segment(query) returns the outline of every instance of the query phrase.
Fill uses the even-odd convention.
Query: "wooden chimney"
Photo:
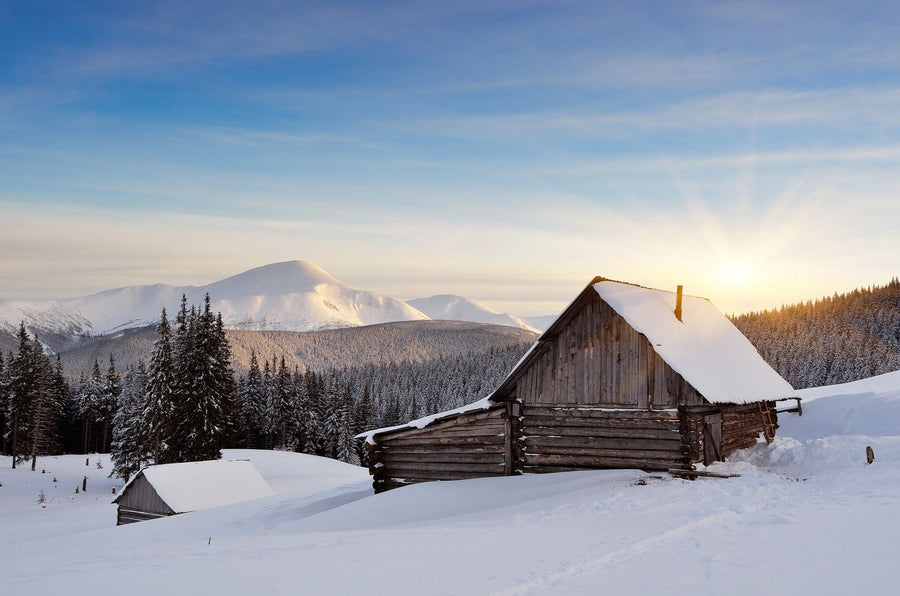
[[[677,286],[676,303],[674,313],[679,322],[683,322],[682,319],[682,310],[683,292],[683,288],[682,284]]]

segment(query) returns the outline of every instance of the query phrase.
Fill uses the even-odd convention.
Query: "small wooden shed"
[[[148,466],[132,477],[112,503],[118,504],[117,525],[121,525],[205,509],[271,496],[271,489],[249,460],[213,460],[207,461],[179,463]]]
[[[682,469],[723,459],[732,451],[755,444],[761,436],[771,442],[777,427],[776,400],[797,399],[794,389],[764,361],[747,339],[706,299],[624,283],[598,277],[592,280],[529,350],[495,392],[478,403],[395,427],[365,432],[376,493],[414,482],[597,468]]]

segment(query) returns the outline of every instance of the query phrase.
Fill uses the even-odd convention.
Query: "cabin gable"
[[[526,405],[579,405],[647,409],[668,409],[683,405],[693,406],[707,404],[706,400],[656,353],[647,338],[633,327],[594,292],[584,292],[570,307],[571,312],[551,334],[545,334],[530,357],[512,379],[505,399],[519,400]]]

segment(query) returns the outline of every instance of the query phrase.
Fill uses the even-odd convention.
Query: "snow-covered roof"
[[[359,434],[354,438],[365,438],[369,444],[375,444],[374,436],[395,431],[413,428],[421,429],[434,423],[460,415],[469,412],[480,410],[486,410],[497,405],[497,402],[492,401],[487,397],[480,400],[455,409],[445,411],[416,419],[400,425],[370,430]]]
[[[591,285],[599,296],[627,321],[630,326],[647,337],[654,349],[666,362],[711,403],[734,403],[739,404],[797,396],[796,391],[766,363],[746,337],[712,304],[704,298],[683,296],[681,322],[673,315],[677,296],[674,292],[651,289],[614,281],[601,281]]]
[[[142,474],[164,502],[176,513],[182,513],[206,509],[271,496],[273,492],[259,473],[248,460],[213,460],[207,461],[165,464],[146,467],[129,482],[122,491],[123,496],[130,485]]]

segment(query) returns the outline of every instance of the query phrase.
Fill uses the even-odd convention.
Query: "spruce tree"
[[[147,390],[148,376],[144,363],[140,362],[137,369],[128,370],[123,381],[119,405],[114,416],[111,450],[113,469],[110,475],[126,480],[141,469],[153,456],[154,442],[150,433],[150,426],[145,418],[147,411],[147,401],[149,394]]]
[[[18,331],[18,351],[9,363],[7,395],[7,422],[6,435],[9,441],[9,452],[12,457],[12,467],[15,468],[24,458],[28,451],[31,432],[31,424],[33,419],[37,381],[33,360],[33,347],[23,322]]]
[[[147,384],[143,418],[150,438],[153,461],[158,464],[176,462],[176,454],[171,444],[174,435],[176,410],[175,403],[175,373],[171,329],[168,322],[165,308],[163,308],[157,330],[158,337],[155,343],[150,363]]]
[[[246,448],[261,448],[263,444],[265,405],[265,395],[262,374],[260,370],[256,352],[252,350],[249,369],[240,387],[240,402],[241,420],[244,432],[244,443]]]

